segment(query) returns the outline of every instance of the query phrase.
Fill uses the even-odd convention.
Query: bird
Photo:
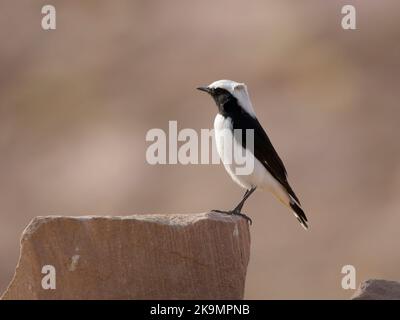
[[[302,208],[299,200],[289,183],[285,166],[272,144],[268,136],[258,120],[249,96],[246,84],[228,80],[218,80],[207,86],[196,87],[199,90],[208,93],[214,100],[219,110],[214,121],[214,132],[217,152],[226,170],[233,180],[246,191],[240,202],[231,211],[213,210],[217,212],[242,216],[252,225],[252,219],[241,212],[245,202],[253,193],[256,189],[270,191],[282,203],[291,210],[303,228],[307,230],[309,226],[306,215]],[[235,147],[244,154],[247,160],[253,161],[253,169],[247,174],[238,174],[238,163],[232,160],[232,156],[228,157],[226,150],[228,141]],[[246,132],[250,129],[254,138],[253,145],[246,140]],[[236,134],[237,130],[241,133]]]

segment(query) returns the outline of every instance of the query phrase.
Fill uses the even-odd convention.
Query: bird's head
[[[219,80],[214,82],[207,86],[197,87],[198,90],[206,92],[212,96],[218,107],[220,113],[228,113],[240,111],[242,109],[254,117],[255,117],[255,113],[252,106],[247,89],[247,87],[244,83],[240,83],[230,80]]]

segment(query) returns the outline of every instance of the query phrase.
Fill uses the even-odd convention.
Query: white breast
[[[218,113],[214,121],[214,127],[217,151],[226,170],[233,180],[242,187],[248,189],[252,187],[257,187],[261,189],[267,189],[275,194],[277,197],[286,202],[287,200],[287,195],[278,181],[275,180],[272,176],[265,168],[257,158],[255,158],[252,152],[243,149],[241,145],[234,139],[232,127],[233,129],[232,119],[228,117],[226,118],[219,114]],[[247,174],[240,174],[240,168],[243,168],[243,163],[239,164],[235,162],[235,156],[226,156],[230,153],[226,151],[227,145],[227,141],[229,141],[235,151],[235,148],[241,152],[248,163],[252,163],[252,171]]]

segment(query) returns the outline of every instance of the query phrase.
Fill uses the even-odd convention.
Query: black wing
[[[275,179],[281,183],[281,184],[294,199],[300,204],[299,200],[287,181],[287,171],[282,161],[273,146],[269,138],[257,119],[245,112],[241,112],[240,116],[233,118],[233,129],[241,129],[242,136],[241,142],[243,147],[246,147],[246,129],[254,129],[254,155],[264,166]]]

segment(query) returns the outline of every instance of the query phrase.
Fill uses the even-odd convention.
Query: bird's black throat
[[[226,118],[227,117],[234,119],[241,116],[245,112],[238,102],[237,98],[233,96],[230,92],[224,89],[220,88],[216,88],[211,91],[210,94],[213,98],[218,108],[219,113]]]

